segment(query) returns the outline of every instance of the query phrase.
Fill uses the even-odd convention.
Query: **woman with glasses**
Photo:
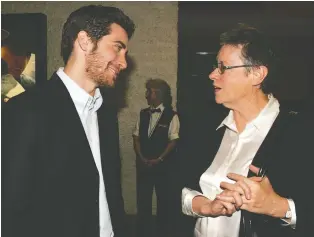
[[[254,28],[241,25],[239,27],[222,34],[220,40],[221,46],[217,58],[217,64],[209,76],[213,83],[216,103],[221,104],[230,110],[228,116],[222,121],[215,125],[212,131],[205,131],[209,138],[192,148],[196,152],[188,153],[193,155],[187,162],[180,178],[182,182],[182,210],[185,215],[192,216],[196,222],[193,226],[194,237],[237,237],[306,236],[310,212],[308,208],[309,196],[304,194],[305,188],[299,185],[307,179],[307,160],[305,156],[300,156],[300,151],[311,150],[310,136],[313,130],[297,112],[281,106],[279,102],[273,95],[269,82],[276,79],[272,75],[273,69],[274,55],[267,41],[262,34]],[[261,167],[268,172],[259,173]]]

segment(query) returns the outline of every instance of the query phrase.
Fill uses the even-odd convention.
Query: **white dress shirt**
[[[98,126],[97,111],[100,107],[103,101],[102,97],[98,88],[96,89],[94,97],[90,95],[84,90],[75,83],[63,70],[63,68],[59,68],[57,72],[58,76],[59,76],[69,92],[72,99],[75,105],[77,111],[80,118],[86,134],[94,159],[99,175],[99,215],[100,237],[110,237],[114,236],[106,195],[101,163],[101,158],[99,140],[99,131]]]
[[[221,216],[213,218],[200,216],[192,210],[192,200],[195,196],[200,195],[204,196],[211,200],[215,199],[216,195],[223,191],[219,186],[222,181],[233,183],[235,182],[227,178],[227,174],[231,172],[246,176],[249,170],[249,166],[270,129],[279,112],[279,102],[271,95],[269,95],[269,101],[257,117],[246,125],[245,129],[239,134],[236,127],[233,116],[232,109],[229,114],[217,129],[226,125],[226,129],[220,147],[210,167],[204,172],[200,178],[200,185],[202,193],[186,188],[182,189],[182,210],[185,214],[198,217],[194,232],[194,237],[238,237],[239,233],[241,212],[237,210],[231,217]],[[294,211],[291,224],[296,221],[296,215],[293,202],[289,201],[289,205],[293,205],[290,209]]]
[[[168,135],[169,140],[172,140],[180,138],[179,137],[180,124],[179,119],[177,114],[176,113],[173,117],[169,126]],[[149,138],[152,134],[165,108],[163,104],[161,104],[155,109],[159,109],[162,111],[160,112],[156,112],[151,114],[148,131],[148,136]],[[140,117],[139,117],[136,124],[133,134],[135,136],[139,136]]]

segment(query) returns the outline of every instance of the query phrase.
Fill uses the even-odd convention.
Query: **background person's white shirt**
[[[220,183],[223,181],[234,183],[235,182],[227,178],[227,174],[231,172],[246,176],[249,170],[249,166],[266,136],[279,113],[279,102],[270,94],[268,103],[256,118],[247,124],[243,132],[239,134],[236,127],[233,116],[233,111],[230,111],[229,115],[225,118],[219,127],[226,126],[226,130],[223,137],[220,147],[210,167],[204,172],[200,178],[200,185],[202,193],[186,188],[182,189],[182,210],[184,214],[200,217],[197,220],[194,233],[195,237],[238,237],[240,225],[241,211],[236,212],[230,217],[224,216],[214,217],[202,217],[193,212],[192,207],[192,199],[198,195],[202,195],[213,201],[217,194],[221,192]],[[295,210],[290,225],[295,224],[296,218]],[[289,202],[290,209],[293,210],[291,207],[291,202]]]
[[[178,139],[179,137],[180,124],[179,119],[177,114],[175,114],[172,119],[169,126],[168,133],[168,139],[171,140]],[[148,136],[149,138],[152,134],[155,128],[157,123],[161,117],[162,114],[165,108],[163,104],[161,104],[155,109],[159,109],[162,111],[160,112],[156,112],[151,114],[149,124],[148,132]],[[134,136],[139,136],[140,118],[140,116],[138,119],[135,127],[133,133]]]
[[[99,215],[100,237],[112,237],[114,236],[106,195],[102,170],[101,161],[100,147],[99,142],[99,131],[98,126],[97,111],[100,107],[103,101],[102,97],[98,88],[96,89],[94,97],[90,95],[84,90],[75,83],[69,76],[64,73],[63,68],[59,68],[57,73],[65,85],[68,90],[73,101],[80,118],[86,134],[94,159],[99,175]]]

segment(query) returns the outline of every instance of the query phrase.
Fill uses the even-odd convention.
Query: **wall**
[[[177,31],[178,11],[177,2],[69,2],[39,2],[1,2],[2,13],[43,13],[47,15],[48,24],[47,41],[47,64],[48,78],[58,67],[64,65],[60,56],[60,48],[61,28],[67,17],[74,10],[84,5],[91,4],[101,4],[120,8],[133,19],[137,26],[135,33],[129,44],[129,55],[134,65],[134,69],[128,78],[126,97],[126,104],[119,114],[121,152],[123,167],[123,191],[125,200],[125,204],[127,213],[132,214],[136,213],[135,190],[135,157],[132,146],[132,130],[136,121],[140,109],[146,106],[144,84],[147,79],[151,77],[158,77],[166,79],[169,83],[173,91],[174,105],[176,101],[177,61]]]

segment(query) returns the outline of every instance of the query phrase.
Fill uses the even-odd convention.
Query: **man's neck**
[[[85,72],[85,67],[84,67],[78,63],[77,63],[70,60],[69,61],[65,67],[64,68],[64,72],[77,84],[88,93],[92,96],[94,96],[96,88],[96,86],[94,82],[90,80],[89,80]]]
[[[156,108],[162,104],[163,103],[155,103],[150,105],[152,106],[150,107]]]

